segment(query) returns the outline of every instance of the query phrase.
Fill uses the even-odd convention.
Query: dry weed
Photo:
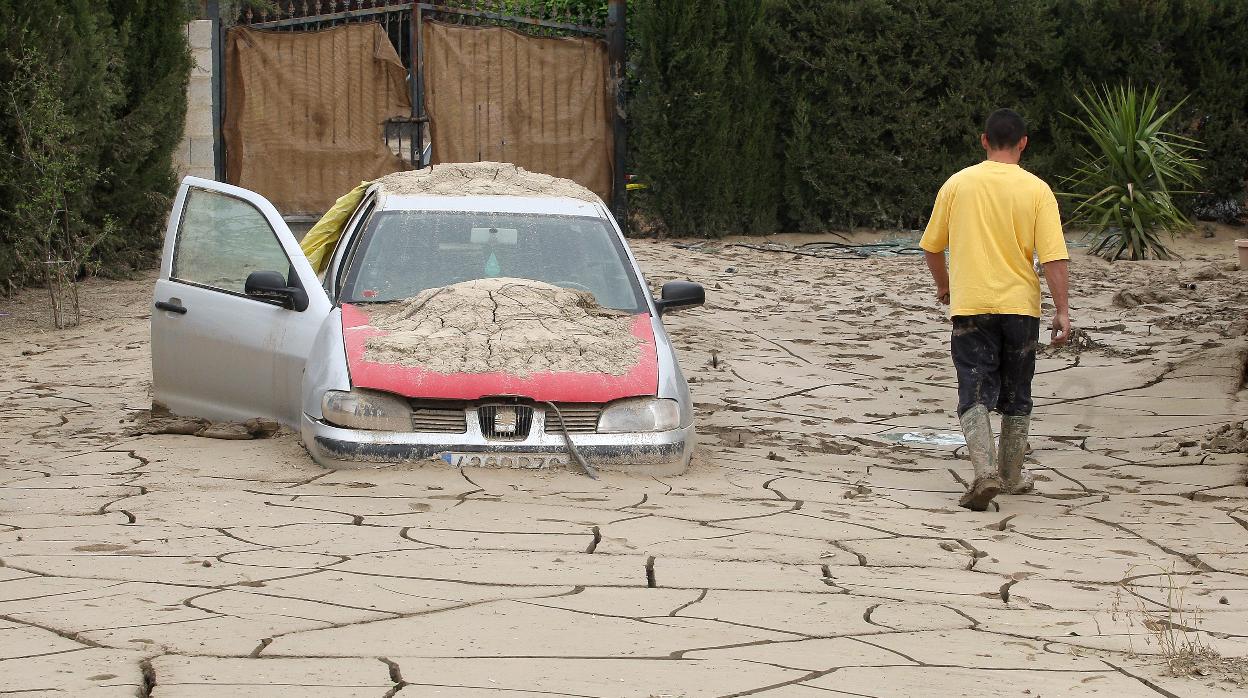
[[[1200,609],[1187,605],[1188,575],[1176,572],[1173,565],[1168,569],[1157,566],[1148,566],[1157,570],[1156,574],[1141,575],[1136,573],[1141,567],[1132,567],[1115,591],[1110,613],[1112,620],[1124,619],[1130,629],[1128,655],[1139,658],[1133,645],[1137,629],[1142,631],[1143,641],[1152,650],[1146,654],[1155,654],[1164,660],[1167,673],[1175,677],[1210,678],[1242,688],[1248,685],[1248,657],[1223,657],[1207,640],[1208,634],[1200,629],[1203,619]],[[1162,580],[1166,598],[1163,604],[1151,603],[1128,588],[1127,581],[1141,576],[1157,576]]]

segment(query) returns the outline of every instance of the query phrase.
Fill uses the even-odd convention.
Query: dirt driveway
[[[221,441],[185,436],[126,436],[148,403],[150,280],[90,283],[84,291],[88,323],[60,333],[35,329],[36,292],[0,309],[0,664],[0,694],[96,696],[644,696],[1216,695],[1235,689],[1235,665],[1204,666],[1196,678],[1167,677],[1158,641],[1201,642],[1228,656],[1248,656],[1248,491],[1243,453],[1212,453],[1205,434],[1244,415],[1244,338],[1233,338],[1248,306],[1245,273],[1226,270],[1224,256],[1180,263],[1108,264],[1081,257],[1074,262],[1074,317],[1092,342],[1041,359],[1030,461],[1040,476],[1037,495],[1001,498],[999,509],[974,515],[955,506],[971,467],[958,448],[946,321],[932,300],[921,259],[822,260],[734,247],[638,242],[635,247],[652,282],[688,277],[707,283],[708,307],[670,317],[670,329],[695,393],[703,443],[691,473],[664,480],[607,475],[598,483],[572,473],[440,469],[325,471],[314,465],[291,434],[255,441]]]

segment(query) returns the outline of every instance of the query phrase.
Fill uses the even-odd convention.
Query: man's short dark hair
[[[1027,133],[1026,125],[1022,117],[1016,112],[1010,109],[1003,108],[992,112],[986,121],[985,130],[989,146],[996,151],[1011,148],[1018,144]]]

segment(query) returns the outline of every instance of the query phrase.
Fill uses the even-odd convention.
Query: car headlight
[[[652,432],[667,431],[677,428],[680,424],[680,416],[679,403],[674,399],[638,398],[618,401],[607,406],[601,414],[598,427],[600,433]]]
[[[331,390],[325,392],[322,401],[322,413],[325,421],[340,427],[358,429],[407,432],[412,431],[411,408],[405,400],[395,395],[377,392],[361,390],[341,391]]]

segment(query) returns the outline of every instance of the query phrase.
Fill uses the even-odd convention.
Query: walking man
[[[1064,345],[1071,333],[1068,302],[1068,257],[1056,200],[1047,183],[1018,166],[1028,142],[1025,123],[1017,112],[1001,108],[989,116],[980,141],[987,154],[985,161],[955,173],[941,187],[921,243],[940,303],[949,304],[953,323],[951,349],[958,380],[960,422],[974,469],[974,479],[958,504],[973,511],[983,511],[998,493],[1020,494],[1031,490],[1035,484],[1023,470],[1032,405],[1031,390],[1041,314],[1041,288],[1032,257],[1035,253],[1043,267],[1055,308],[1051,337],[1053,345]],[[1002,414],[1000,444],[994,443],[990,414],[994,409]],[[944,250],[949,249],[948,268]]]

